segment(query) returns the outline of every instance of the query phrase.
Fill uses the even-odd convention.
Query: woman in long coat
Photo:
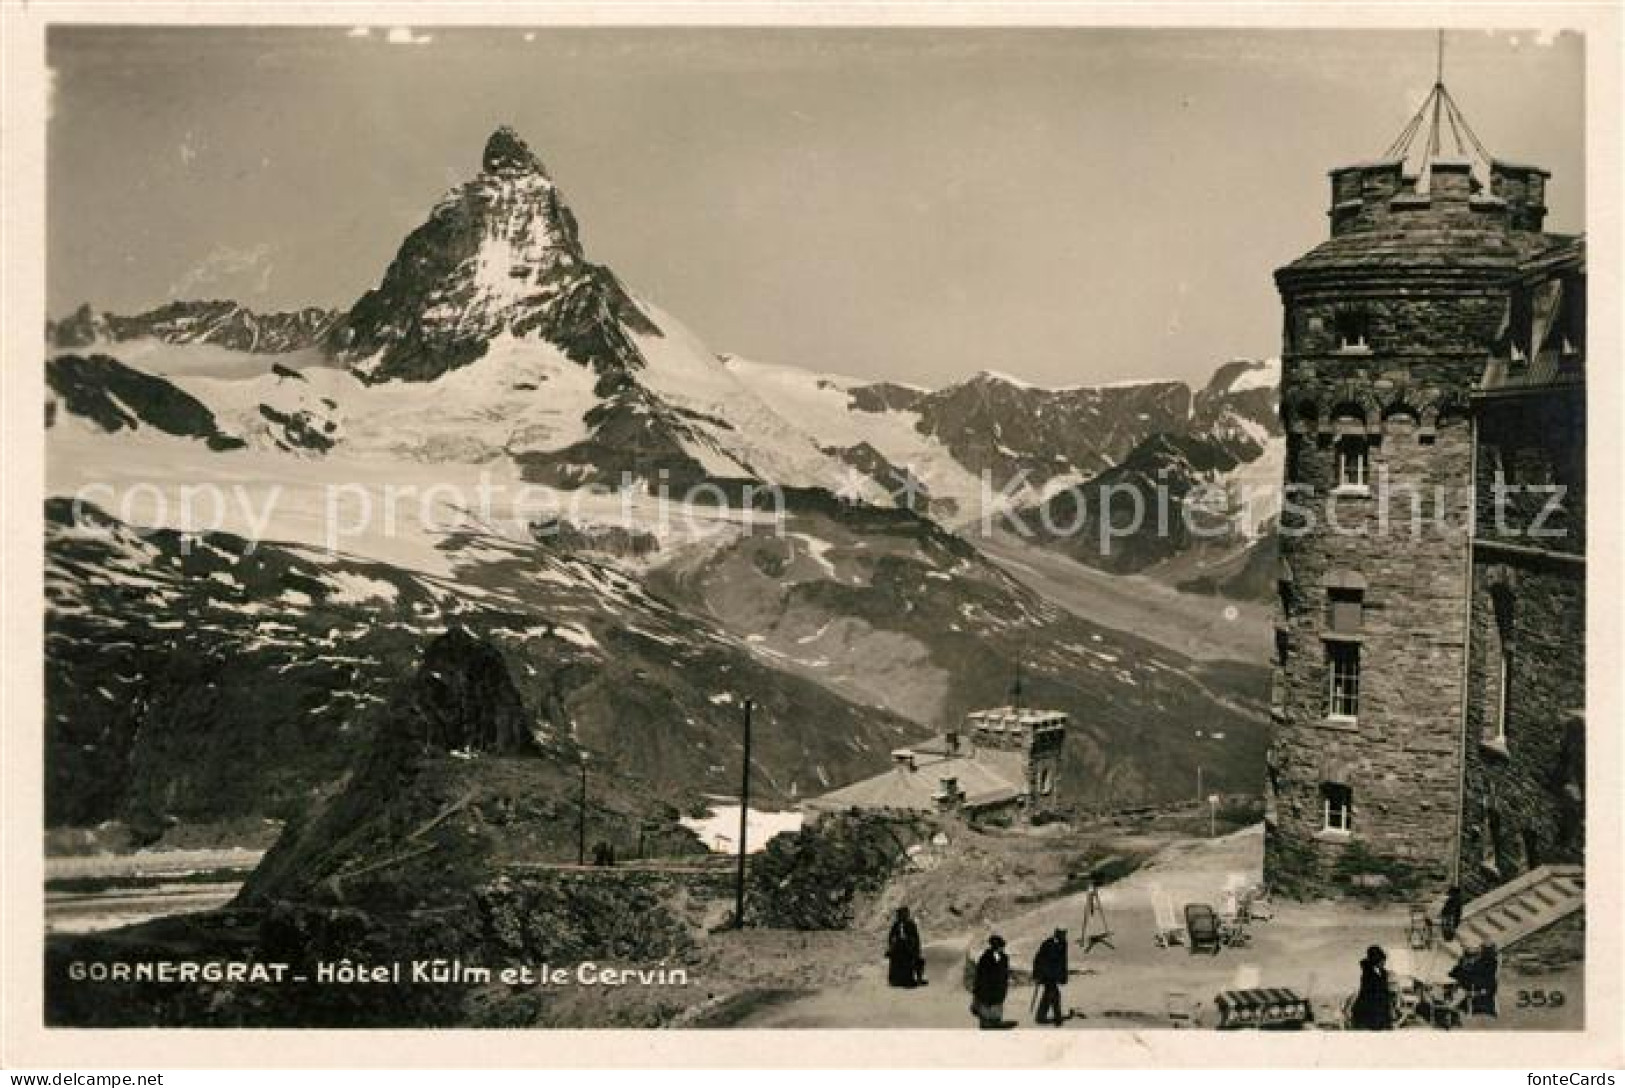
[[[888,959],[888,984],[894,987],[915,987],[923,982],[923,960],[921,939],[917,926],[911,917],[907,907],[899,907],[889,932],[886,955]]]
[[[1369,947],[1366,956],[1361,962],[1361,982],[1350,1013],[1354,1028],[1361,1030],[1390,1030],[1393,1024],[1391,991],[1384,950],[1374,945]]]
[[[989,945],[977,962],[973,986],[973,1010],[982,1028],[1000,1028],[1004,1027],[1003,1006],[1009,987],[1010,967],[1004,939],[996,934],[989,938]]]

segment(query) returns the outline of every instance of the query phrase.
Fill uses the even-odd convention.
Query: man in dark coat
[[[909,988],[924,984],[924,960],[920,935],[907,907],[899,907],[888,935],[886,955],[888,960],[888,981],[891,986]]]
[[[1446,941],[1452,941],[1461,923],[1463,910],[1462,892],[1459,886],[1452,885],[1448,890],[1440,915],[1440,929],[1442,938]]]
[[[1361,962],[1361,981],[1351,1012],[1353,1027],[1359,1030],[1391,1030],[1393,1021],[1392,998],[1385,953],[1380,946],[1369,946],[1366,956]]]
[[[1057,928],[1040,946],[1033,960],[1032,977],[1035,985],[1042,989],[1035,1016],[1036,1022],[1060,1026],[1065,1019],[1060,988],[1067,983],[1069,975],[1066,930]]]
[[[977,962],[974,979],[972,1009],[982,1029],[1004,1028],[1003,1004],[1008,993],[1010,970],[1008,955],[1004,952],[1005,940],[996,934],[989,938],[988,946]]]

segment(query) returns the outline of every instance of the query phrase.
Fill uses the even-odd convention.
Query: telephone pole
[[[746,853],[747,847],[747,828],[751,759],[751,735],[753,700],[747,698],[744,702],[744,730],[742,782],[741,788],[735,896],[735,929],[742,929],[744,924]]]
[[[578,865],[584,866],[586,862],[586,829],[588,756],[584,750],[581,755],[578,824]]]

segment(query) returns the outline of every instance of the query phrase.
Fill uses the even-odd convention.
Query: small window
[[[1338,313],[1335,318],[1335,328],[1338,351],[1368,351],[1370,347],[1370,318],[1366,312],[1359,310],[1351,310]]]
[[[1369,488],[1369,443],[1365,438],[1357,436],[1346,436],[1338,440],[1336,447],[1336,477],[1339,488],[1364,489]]]
[[[1357,634],[1362,630],[1364,610],[1364,592],[1358,589],[1344,588],[1330,588],[1328,592],[1329,620],[1328,626],[1331,631],[1338,634]]]
[[[1324,783],[1321,788],[1323,804],[1323,829],[1328,832],[1347,834],[1353,832],[1353,789],[1345,784]]]
[[[1358,643],[1327,642],[1327,651],[1329,681],[1328,696],[1328,717],[1341,720],[1355,720],[1358,716],[1360,677],[1360,649]]]

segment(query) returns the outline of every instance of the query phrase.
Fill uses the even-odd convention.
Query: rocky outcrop
[[[56,413],[63,410],[88,420],[104,431],[137,430],[144,426],[179,437],[200,439],[216,450],[238,448],[245,444],[240,438],[222,433],[211,410],[167,380],[135,370],[107,355],[61,355],[46,361],[46,383],[54,398],[47,402],[47,426],[54,425]]]
[[[396,700],[389,715],[389,727],[426,748],[470,753],[535,754],[540,750],[533,732],[533,725],[499,651],[456,626],[428,646],[421,667]]]

